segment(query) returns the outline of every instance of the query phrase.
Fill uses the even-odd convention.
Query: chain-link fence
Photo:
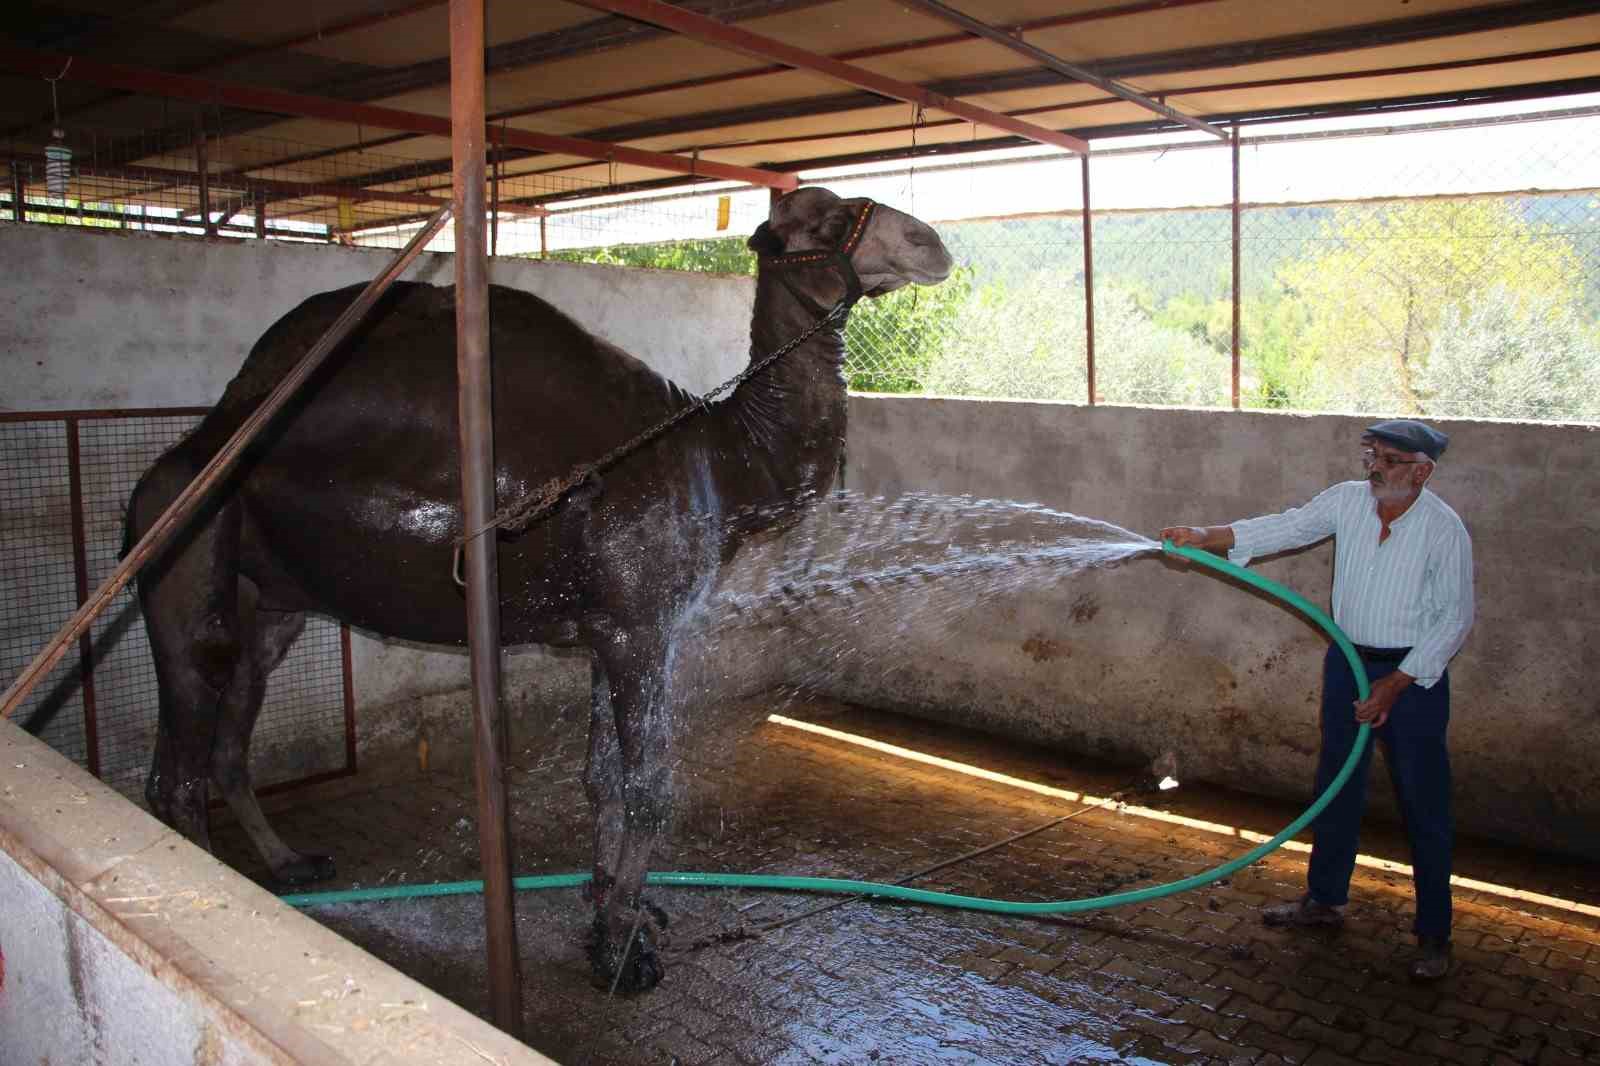
[[[942,290],[902,291],[858,312],[852,323],[851,384],[862,389],[1073,401],[1086,400],[1092,342],[1095,397],[1099,402],[1220,407],[1232,405],[1236,373],[1239,407],[1580,421],[1600,418],[1600,111],[1585,110],[1369,130],[1309,131],[1243,139],[1235,200],[1232,146],[1185,135],[1160,144],[1096,150],[1089,164],[1090,254],[1085,254],[1081,161],[1045,156],[1028,165],[962,164],[826,182],[846,196],[862,191],[935,220],[961,267]],[[1036,206],[1045,189],[1059,197],[1055,211],[1023,215],[995,212],[998,205]]]

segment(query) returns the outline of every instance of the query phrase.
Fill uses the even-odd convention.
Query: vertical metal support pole
[[[1096,402],[1095,347],[1094,338],[1094,298],[1090,169],[1090,156],[1086,153],[1081,156],[1082,186],[1082,221],[1084,256],[1086,365],[1086,387],[1087,403],[1093,406]]]
[[[266,239],[266,195],[264,189],[256,189],[253,196],[254,204],[254,234],[257,239]]]
[[[490,257],[497,255],[499,211],[499,196],[500,154],[497,150],[493,154],[490,189],[490,229],[489,252]]]
[[[70,506],[76,599],[80,609],[88,600],[91,592],[88,577],[86,524],[84,511],[79,419],[69,417],[65,423],[68,458]],[[97,707],[94,682],[93,648],[90,631],[86,629],[79,637],[80,687],[83,702],[87,769],[95,778],[100,776],[100,760]]]
[[[1232,330],[1231,353],[1231,405],[1234,410],[1240,409],[1241,351],[1241,249],[1240,144],[1238,123],[1232,124],[1231,149],[1232,181]]]
[[[25,203],[26,187],[22,176],[22,172],[16,160],[12,159],[10,163],[12,204],[14,221],[21,223],[26,221],[26,210]]]
[[[485,141],[484,0],[450,0],[451,106],[455,238],[457,355],[464,528],[481,530],[493,515],[495,496],[485,206]],[[499,1028],[520,1039],[522,1029],[520,969],[515,930],[505,773],[508,749],[500,703],[501,673],[496,539],[492,531],[469,538],[463,548],[474,718],[478,815],[492,1020]]]
[[[202,130],[195,145],[196,167],[199,195],[199,208],[205,236],[212,237],[216,235],[216,230],[211,218],[211,210],[207,150],[205,136]]]
[[[540,246],[539,255],[540,260],[546,258],[547,254],[547,216],[541,215],[539,219]]]
[[[357,769],[357,746],[355,696],[353,684],[353,658],[349,625],[341,624],[340,629],[341,664],[345,734],[346,773],[355,773]]]

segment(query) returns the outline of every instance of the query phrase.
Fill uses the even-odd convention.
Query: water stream
[[[868,663],[869,658],[883,659],[902,638],[918,648],[961,633],[959,622],[977,608],[1008,600],[1023,601],[1089,570],[1113,568],[1129,559],[1161,551],[1158,542],[1107,522],[1018,501],[916,493],[888,499],[838,491],[808,510],[795,526],[748,542],[701,604],[684,632],[702,652],[699,670],[724,670],[724,676],[678,677],[678,692],[698,699],[743,686],[717,650],[737,639],[747,673],[782,665],[785,683],[803,688],[827,689],[846,668],[905,666],[905,662]]]

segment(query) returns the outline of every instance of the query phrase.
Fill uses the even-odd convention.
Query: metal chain
[[[693,403],[614,448],[596,460],[579,465],[563,477],[550,479],[538,488],[497,510],[488,523],[456,539],[456,571],[459,582],[460,553],[466,542],[493,529],[502,528],[513,532],[521,531],[560,501],[566,494],[589,478],[667,431],[680,422],[706,408],[710,402],[757,374],[819,332],[847,311],[852,301],[846,297],[804,331],[740,373],[700,397]]]

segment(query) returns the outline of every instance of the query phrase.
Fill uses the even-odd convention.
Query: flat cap
[[[1421,452],[1435,461],[1443,454],[1449,443],[1448,435],[1419,421],[1404,419],[1381,422],[1367,427],[1366,433],[1379,438],[1392,445],[1410,452]]]

